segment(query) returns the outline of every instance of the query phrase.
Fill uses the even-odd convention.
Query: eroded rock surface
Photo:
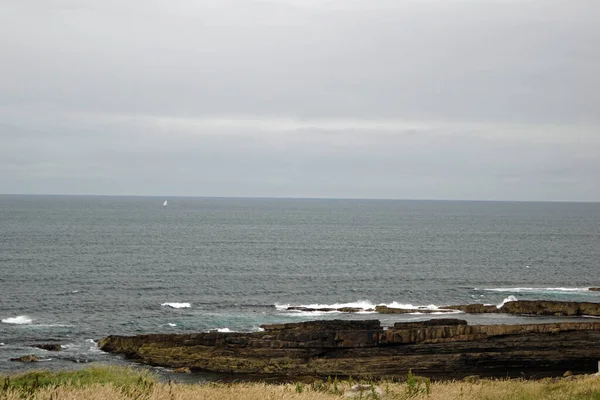
[[[411,368],[415,374],[437,378],[453,378],[477,374],[481,376],[561,376],[566,369],[578,373],[595,372],[600,355],[600,322],[579,322],[520,325],[467,325],[464,320],[448,319],[413,323],[400,323],[384,331],[378,321],[319,321],[290,324],[264,325],[264,332],[248,333],[233,333],[161,334],[133,336],[109,336],[99,342],[100,348],[105,351],[120,353],[144,363],[175,368],[185,367],[216,372],[292,376],[401,377]]]
[[[315,308],[300,306],[291,306],[286,308],[288,311],[292,311],[315,312],[336,312],[355,313],[365,311],[375,311],[372,309],[365,309],[357,307],[352,307],[330,308]]]
[[[579,316],[583,315],[594,316],[600,316],[600,303],[582,302],[568,302],[536,300],[529,301],[525,300],[506,302],[501,306],[481,304],[454,305],[441,307],[437,309],[419,308],[397,308],[384,305],[379,305],[372,309],[365,309],[352,307],[336,308],[311,308],[299,306],[292,306],[287,308],[287,310],[310,312],[338,312],[353,313],[365,311],[374,311],[381,314],[411,314],[415,313],[426,314],[434,314],[453,313],[460,311],[467,313],[479,314],[484,313],[500,313],[543,316]],[[589,291],[600,291],[600,288],[590,288]]]
[[[34,344],[30,347],[33,347],[49,351],[60,351],[62,350],[62,346],[59,344],[55,344],[49,343],[51,344]]]
[[[504,303],[501,307],[479,304],[445,306],[443,309],[463,311],[467,313],[501,313],[525,315],[546,316],[580,316],[584,315],[593,316],[600,316],[600,303],[584,302],[568,302],[554,301],[534,300],[530,301],[525,300],[513,301]]]

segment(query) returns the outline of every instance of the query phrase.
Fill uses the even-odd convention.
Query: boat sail
[[[162,206],[165,207],[168,205],[168,202],[169,201],[165,200]]]

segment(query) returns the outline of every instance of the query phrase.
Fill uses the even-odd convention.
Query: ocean
[[[119,357],[101,352],[95,344],[102,336],[209,331],[259,331],[261,324],[326,319],[380,319],[382,324],[438,317],[419,313],[420,308],[435,309],[443,305],[476,303],[499,304],[507,300],[541,299],[600,302],[600,293],[587,290],[600,284],[600,203],[573,203],[356,200],[219,198],[1,195],[0,206],[0,374],[33,368],[70,369],[93,363],[129,364]],[[500,315],[459,315],[471,323],[518,323],[545,322],[551,319]],[[354,306],[366,311],[357,314],[287,311],[287,306],[328,307]],[[379,304],[416,309],[413,315],[380,315],[366,310]],[[36,353],[44,362],[25,365],[8,359]],[[29,347],[41,343],[60,343],[64,349],[58,353]],[[199,374],[194,379],[215,379],[209,374]]]

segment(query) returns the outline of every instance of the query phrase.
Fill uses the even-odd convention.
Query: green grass
[[[16,375],[0,376],[0,400],[81,400],[176,400],[263,400],[268,399],[291,400],[341,400],[350,395],[363,399],[408,400],[600,400],[600,376],[576,376],[565,379],[543,379],[538,381],[518,379],[508,380],[483,379],[475,381],[430,382],[428,379],[408,374],[406,382],[364,381],[330,379],[309,384],[300,382],[275,385],[257,382],[253,383],[216,383],[197,385],[159,382],[156,376],[144,370],[110,366],[101,366],[75,371],[52,372],[48,371],[35,371]],[[356,384],[362,384],[362,392],[358,393],[350,388]]]
[[[151,386],[157,382],[157,378],[146,370],[138,370],[131,368],[108,366],[93,366],[91,367],[74,371],[54,371],[40,370],[7,376],[0,375],[0,391],[6,391],[10,389],[33,389],[51,386],[56,386],[69,385],[78,387],[89,386],[95,384],[110,384],[116,387],[123,388],[146,387]]]

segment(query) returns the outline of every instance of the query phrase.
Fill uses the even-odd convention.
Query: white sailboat
[[[165,200],[162,206],[165,207],[168,205],[168,202],[169,201]]]

